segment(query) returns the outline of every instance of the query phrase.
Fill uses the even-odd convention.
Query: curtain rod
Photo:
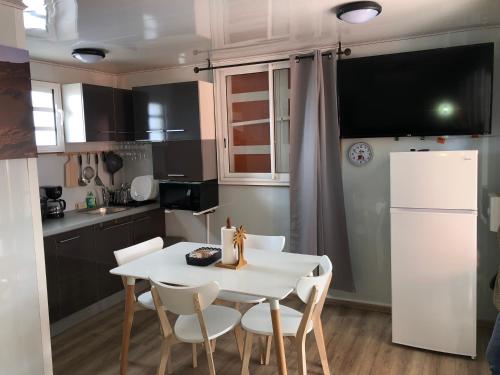
[[[214,70],[223,68],[227,68],[245,66],[271,63],[289,61],[289,58],[281,58],[283,59],[278,59],[259,61],[253,62],[232,64],[216,66],[211,66],[211,60],[207,58],[208,66],[206,67],[194,67],[194,72],[197,73],[208,70]],[[339,44],[338,49],[335,53],[340,56],[343,55],[349,56],[351,54],[351,50],[348,48],[342,50],[340,41]],[[313,59],[315,54],[307,54],[305,55],[297,56],[295,60],[306,59]],[[326,56],[330,58],[332,57],[332,52],[322,53],[322,56]]]

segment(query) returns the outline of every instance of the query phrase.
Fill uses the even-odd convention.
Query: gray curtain
[[[295,56],[291,56],[290,151],[291,251],[316,255],[328,255],[333,262],[333,288],[348,291],[354,291],[346,223],[341,171],[341,162],[337,107],[336,84],[336,56],[333,52],[331,57],[322,56],[320,51],[315,51],[313,59],[307,58],[297,60]]]

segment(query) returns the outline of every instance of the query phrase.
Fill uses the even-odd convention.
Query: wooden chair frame
[[[319,290],[317,286],[313,286],[300,323],[296,335],[288,338],[293,340],[295,348],[297,352],[298,375],[307,375],[307,366],[306,359],[305,344],[307,333],[307,327],[310,321],[312,321],[315,339],[324,375],[330,375],[330,371],[324,339],[321,319],[321,315],[328,291],[328,287],[332,279],[332,274],[330,273],[326,282],[325,287],[318,301],[317,301]],[[241,372],[242,375],[248,375],[250,358],[252,350],[254,333],[247,331],[246,334]],[[265,359],[267,365],[269,360],[268,349],[270,352],[270,339],[273,336],[265,336],[268,347],[266,347],[266,355]]]
[[[151,290],[153,298],[160,324],[163,340],[162,345],[160,362],[157,371],[157,375],[164,375],[168,364],[172,345],[183,342],[176,337],[171,325],[160,297],[155,286],[151,286]],[[209,375],[216,375],[213,357],[213,353],[215,350],[215,339],[209,340],[207,327],[206,326],[200,302],[200,297],[199,293],[193,293],[193,302],[203,338],[203,345],[206,353],[209,370]],[[192,355],[193,367],[197,368],[197,350],[196,343],[192,343]],[[237,345],[241,338],[238,336],[236,328],[239,328],[239,332],[242,331],[239,324],[235,327],[234,332]],[[242,354],[240,354],[241,359]]]

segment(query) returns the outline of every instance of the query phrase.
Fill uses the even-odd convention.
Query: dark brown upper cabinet
[[[176,141],[199,140],[215,140],[214,100],[213,95],[213,83],[201,81],[193,81],[158,85],[137,87],[132,88],[133,95],[135,139],[142,141]]]
[[[152,144],[153,162],[153,174],[155,179],[192,182],[211,180],[217,178],[216,154],[216,145],[215,140],[185,140],[179,141],[156,142]]]
[[[96,141],[120,141],[133,140],[133,125],[132,94],[130,90],[115,89],[110,87],[93,85],[78,83],[73,84],[66,84],[62,86],[64,112],[65,118],[65,139],[66,143],[90,142]]]
[[[31,97],[31,87],[29,58],[28,51],[10,47],[0,46],[0,159],[10,159],[36,157],[37,153],[35,142],[35,137]]]
[[[135,139],[134,134],[133,99],[131,90],[119,89],[114,89],[113,88],[115,133],[115,141],[132,141]]]

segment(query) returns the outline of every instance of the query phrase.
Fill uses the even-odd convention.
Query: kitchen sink
[[[99,207],[101,208],[83,210],[82,212],[87,214],[106,215],[124,211],[130,208],[128,207]]]

